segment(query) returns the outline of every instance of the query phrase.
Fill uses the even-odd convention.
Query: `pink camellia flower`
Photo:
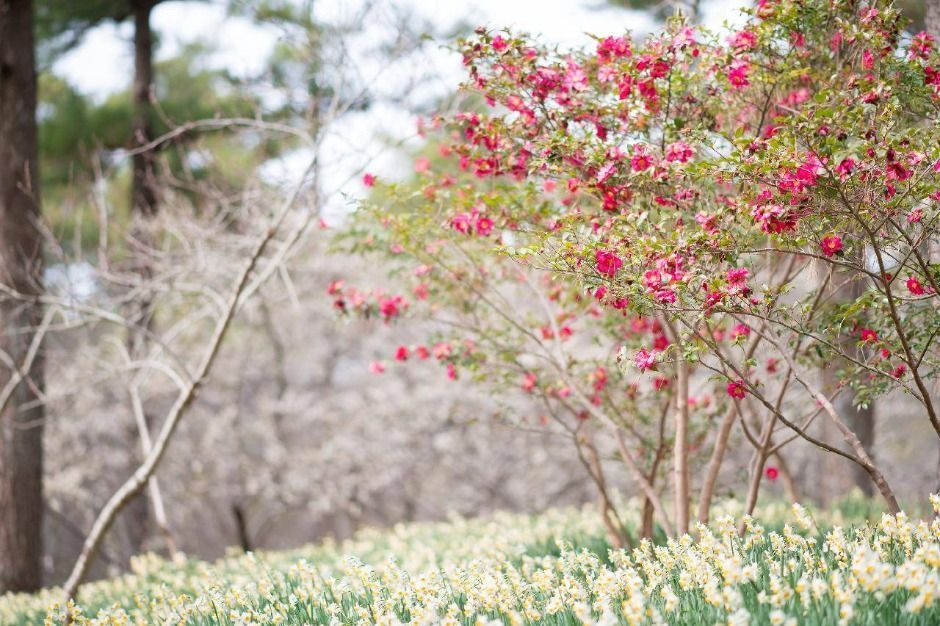
[[[395,355],[395,360],[401,362],[407,361],[410,354],[409,350],[407,346],[402,345],[397,348]]]
[[[726,388],[726,391],[729,396],[736,399],[743,399],[746,394],[746,389],[743,380],[739,379],[734,381],[729,382]]]
[[[742,51],[747,51],[756,47],[757,41],[757,37],[755,33],[751,31],[740,31],[732,36],[729,43],[735,50]]]
[[[906,218],[908,223],[912,224],[921,222],[923,218],[923,212],[921,208],[915,208],[908,214]]]
[[[420,345],[415,348],[415,355],[421,360],[427,360],[430,356],[430,352],[427,347],[423,345]]]
[[[477,234],[481,236],[488,236],[493,231],[494,223],[492,219],[484,215],[479,215],[476,220],[475,226]]]
[[[632,55],[631,44],[628,38],[621,37],[608,37],[600,42],[597,47],[597,55],[602,62],[608,62],[616,58],[630,57]]]
[[[916,296],[923,295],[927,292],[918,279],[912,276],[907,279],[906,284],[908,290],[911,294]]]
[[[666,304],[672,304],[676,302],[677,298],[675,291],[673,289],[666,287],[668,288],[661,289],[655,292],[655,298],[658,302]]]
[[[465,213],[461,213],[454,216],[451,220],[451,226],[458,232],[462,234],[468,234],[472,233],[473,228],[470,214]]]
[[[452,351],[451,345],[449,343],[441,342],[434,345],[432,349],[433,355],[437,360],[442,360],[447,358],[451,355]]]
[[[535,388],[537,383],[537,379],[535,375],[531,372],[527,372],[523,377],[522,388],[525,392],[530,393]]]
[[[363,185],[367,187],[373,187],[376,181],[376,177],[373,174],[369,173],[365,173],[362,178]]]
[[[607,291],[606,287],[602,285],[596,288],[593,295],[595,299],[600,300],[606,295]]]
[[[878,341],[879,337],[876,331],[872,329],[868,328],[861,328],[859,331],[859,336],[861,341],[865,343],[873,343]]]
[[[415,297],[419,300],[426,300],[429,295],[429,290],[428,285],[424,283],[420,283],[413,288],[413,293]]]
[[[766,478],[772,481],[777,480],[779,475],[779,471],[777,467],[773,466],[768,466],[765,470],[765,474]]]
[[[342,291],[344,284],[344,280],[336,280],[329,283],[327,293],[332,296],[336,295]]]
[[[828,235],[821,240],[820,245],[822,251],[827,257],[831,257],[835,254],[843,250],[843,243],[841,239],[838,235]]]
[[[743,323],[739,323],[734,327],[729,335],[732,341],[736,341],[737,339],[749,336],[750,332],[750,327]]]
[[[415,172],[420,173],[428,172],[430,169],[430,160],[426,157],[420,157],[415,160],[414,169]]]
[[[743,286],[749,276],[749,270],[746,268],[731,268],[726,273],[726,278],[729,284],[736,286]]]
[[[405,304],[404,299],[400,296],[395,296],[391,297],[384,297],[379,299],[379,309],[381,314],[388,320],[398,315]]]
[[[623,264],[622,259],[612,252],[605,250],[597,250],[595,254],[597,271],[602,274],[611,278],[614,276]]]
[[[649,351],[644,348],[637,352],[634,357],[634,363],[636,367],[642,371],[649,369],[655,369],[656,361],[655,353]]]
[[[370,363],[369,369],[371,373],[376,374],[380,374],[384,373],[386,368],[384,362],[380,361],[374,361]]]
[[[655,290],[659,289],[663,284],[662,274],[657,269],[652,269],[645,272],[644,275],[643,280],[648,289]]]
[[[739,59],[732,62],[728,68],[727,77],[734,88],[741,88],[750,84],[747,78],[748,73],[751,65],[746,61]]]
[[[850,157],[847,157],[840,162],[836,168],[836,171],[839,175],[842,180],[844,180],[851,175],[854,170],[856,165],[855,160]]]
[[[637,151],[631,159],[631,169],[636,172],[643,171],[652,166],[653,162],[651,156],[642,149],[638,149]]]
[[[681,163],[685,163],[692,157],[693,153],[692,147],[683,142],[676,142],[666,146],[666,161],[671,162],[677,161]]]
[[[495,52],[501,52],[505,51],[508,47],[508,42],[500,35],[496,35],[493,39],[491,44]]]
[[[446,370],[448,379],[452,380],[456,380],[457,376],[457,371],[456,366],[452,363],[448,363]]]

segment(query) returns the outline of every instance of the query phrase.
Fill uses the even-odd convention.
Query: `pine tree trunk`
[[[134,22],[134,47],[135,69],[133,88],[134,119],[133,126],[133,145],[140,147],[147,144],[153,139],[151,92],[153,84],[153,44],[150,18],[152,10],[156,3],[154,0],[131,0],[131,6]],[[135,213],[150,216],[156,213],[158,206],[154,165],[155,159],[153,150],[146,150],[133,155],[132,205]]]
[[[35,393],[43,388],[43,358],[33,345],[42,312],[36,298],[42,291],[42,241],[37,225],[39,206],[37,169],[36,82],[32,0],[0,0],[0,283],[17,295],[0,294],[0,348],[6,357],[0,365],[0,528],[0,592],[36,590],[41,584],[42,520],[43,504],[42,481],[42,453],[43,409]]]
[[[156,0],[129,0],[134,26],[134,49],[135,69],[132,93],[134,115],[132,145],[138,149],[153,140],[151,91],[153,84],[153,41],[150,18]],[[153,270],[148,256],[153,244],[150,228],[146,223],[158,212],[158,199],[155,174],[155,152],[150,149],[134,154],[131,196],[132,218],[136,222],[133,230],[134,248],[130,252],[137,255],[133,267],[144,283],[152,278]],[[132,304],[131,318],[134,322],[127,337],[129,354],[135,359],[144,359],[149,346],[147,335],[153,328],[153,304],[145,289],[140,299]],[[142,551],[150,527],[150,508],[146,494],[141,494],[128,505],[124,518],[131,556]],[[129,446],[141,436],[149,439],[149,433],[139,432],[141,425],[130,425],[127,432]],[[153,423],[146,403],[142,408],[144,413],[143,428],[150,429]],[[132,467],[136,467],[137,461],[132,461]]]

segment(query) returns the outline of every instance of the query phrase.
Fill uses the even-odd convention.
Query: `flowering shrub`
[[[174,624],[201,626],[264,624],[384,624],[425,624],[497,626],[505,624],[561,625],[672,624],[711,626],[715,624],[931,624],[940,619],[940,520],[915,522],[902,513],[845,529],[824,513],[815,517],[797,504],[789,510],[775,503],[756,511],[764,523],[744,517],[744,534],[739,536],[729,512],[740,511],[740,504],[718,505],[718,517],[711,529],[700,528],[697,542],[687,535],[659,546],[646,542],[633,551],[609,549],[603,540],[603,522],[593,511],[555,510],[536,517],[502,514],[486,519],[403,525],[389,531],[366,531],[339,545],[328,543],[295,552],[235,556],[213,564],[188,561],[165,562],[152,555],[137,559],[132,576],[86,584],[70,612],[77,625]],[[8,624],[65,623],[66,608],[56,604],[56,593],[51,589],[37,596],[11,595],[0,598],[0,622]],[[622,507],[625,511],[640,511],[637,501]]]
[[[438,122],[443,163],[420,162],[421,192],[389,197],[372,215],[386,227],[392,252],[445,258],[436,284],[423,293],[432,309],[477,315],[481,305],[501,301],[509,311],[517,305],[498,294],[515,276],[552,294],[540,322],[497,315],[518,333],[496,347],[481,341],[452,354],[450,374],[517,351],[545,324],[552,341],[561,344],[569,331],[586,334],[613,354],[624,372],[644,372],[653,394],[668,388],[674,407],[667,438],[672,447],[674,529],[689,528],[690,454],[704,431],[690,384],[712,376],[712,412],[720,413],[698,511],[704,520],[728,435],[736,421],[756,421],[756,462],[749,468],[748,507],[753,509],[766,460],[794,436],[863,467],[892,510],[899,510],[893,491],[868,451],[832,403],[841,394],[853,394],[856,404],[893,391],[916,399],[939,436],[940,420],[930,392],[938,367],[938,224],[940,196],[940,55],[932,38],[924,32],[906,40],[898,12],[887,2],[761,0],[739,32],[719,37],[674,21],[665,32],[636,47],[627,37],[599,38],[595,49],[559,52],[512,33],[481,31],[460,45],[470,79],[466,87],[490,105],[489,113],[466,112]],[[524,391],[572,389],[572,374],[559,375],[570,363],[581,380],[601,366],[609,379],[615,359],[585,358],[580,346],[567,352],[545,373],[522,359],[502,383],[521,379]],[[603,418],[617,411],[590,400],[575,406],[620,434],[625,423]],[[819,440],[809,428],[817,418],[832,421],[844,443]],[[656,331],[640,342],[616,329],[634,317]],[[823,387],[815,382],[815,367],[838,368],[838,380]],[[625,380],[603,394],[614,405],[633,392]],[[479,332],[487,332],[493,320],[480,320]]]

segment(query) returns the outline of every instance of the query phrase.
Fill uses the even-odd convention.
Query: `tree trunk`
[[[875,442],[875,400],[871,399],[866,407],[858,407],[856,393],[850,387],[845,386],[834,402],[836,412],[843,418],[847,425],[855,434],[864,448],[871,451]],[[832,304],[842,304],[856,300],[864,292],[864,284],[861,276],[854,274],[851,270],[834,269],[831,283],[834,287]],[[857,487],[868,497],[875,495],[875,487],[865,469],[856,464],[852,464],[851,475],[852,484]],[[837,369],[848,366],[842,359],[826,364],[822,373],[825,388],[831,393],[838,387]],[[847,353],[857,357],[856,337],[853,337],[843,342],[842,349]]]
[[[925,30],[936,38],[940,38],[940,0],[925,0]]]
[[[689,412],[688,402],[689,386],[689,367],[687,362],[683,360],[680,353],[679,359],[676,365],[677,377],[674,461],[674,509],[676,531],[680,536],[688,532],[689,524],[689,501],[690,497],[689,484],[688,455],[688,434]]]
[[[134,114],[131,145],[139,149],[153,140],[153,109],[151,95],[154,77],[153,68],[153,43],[150,17],[157,0],[129,0],[134,25],[134,49],[135,69],[132,93]],[[158,200],[155,170],[155,154],[153,150],[145,150],[133,154],[131,201],[132,218],[135,222],[131,254],[138,258],[133,259],[134,268],[143,283],[154,276],[149,256],[154,244],[149,225],[145,223],[158,212]],[[132,359],[145,359],[149,346],[148,335],[153,329],[154,305],[146,290],[142,290],[140,298],[131,304],[131,318],[135,324],[129,328],[128,351]],[[150,530],[150,507],[146,495],[142,494],[129,504],[123,518],[132,556],[142,550]],[[144,404],[142,408],[144,415],[143,424],[130,425],[127,432],[128,441],[133,441],[139,436],[148,434],[153,425],[151,413]],[[133,461],[131,471],[138,464]],[[157,492],[150,490],[151,498]]]
[[[0,386],[3,390],[0,407],[0,591],[35,591],[41,584],[42,476],[42,451],[43,411],[37,395],[43,387],[43,359],[39,336],[35,334],[42,312],[36,298],[42,291],[42,241],[37,222],[39,218],[39,201],[37,169],[36,78],[32,0],[0,0],[0,282],[18,295],[14,297],[0,297],[0,348],[4,363],[0,365]]]
[[[134,47],[135,69],[133,88],[134,119],[133,124],[133,145],[138,147],[148,144],[153,138],[151,92],[153,84],[153,46],[150,16],[153,8],[156,4],[155,0],[131,0],[131,6],[134,22]],[[154,163],[155,159],[153,150],[145,150],[133,155],[132,206],[135,213],[151,217],[157,212],[158,206]]]

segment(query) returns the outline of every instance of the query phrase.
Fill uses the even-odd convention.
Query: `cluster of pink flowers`
[[[380,290],[361,291],[353,287],[345,286],[344,280],[336,280],[329,283],[327,290],[328,295],[333,296],[333,308],[342,313],[349,313],[354,311],[362,315],[367,316],[373,313],[378,313],[387,323],[397,317],[410,306],[408,302],[402,295],[386,295]]]
[[[488,236],[493,232],[495,224],[492,218],[475,210],[470,213],[460,213],[451,218],[451,227],[459,233],[469,235]]]

